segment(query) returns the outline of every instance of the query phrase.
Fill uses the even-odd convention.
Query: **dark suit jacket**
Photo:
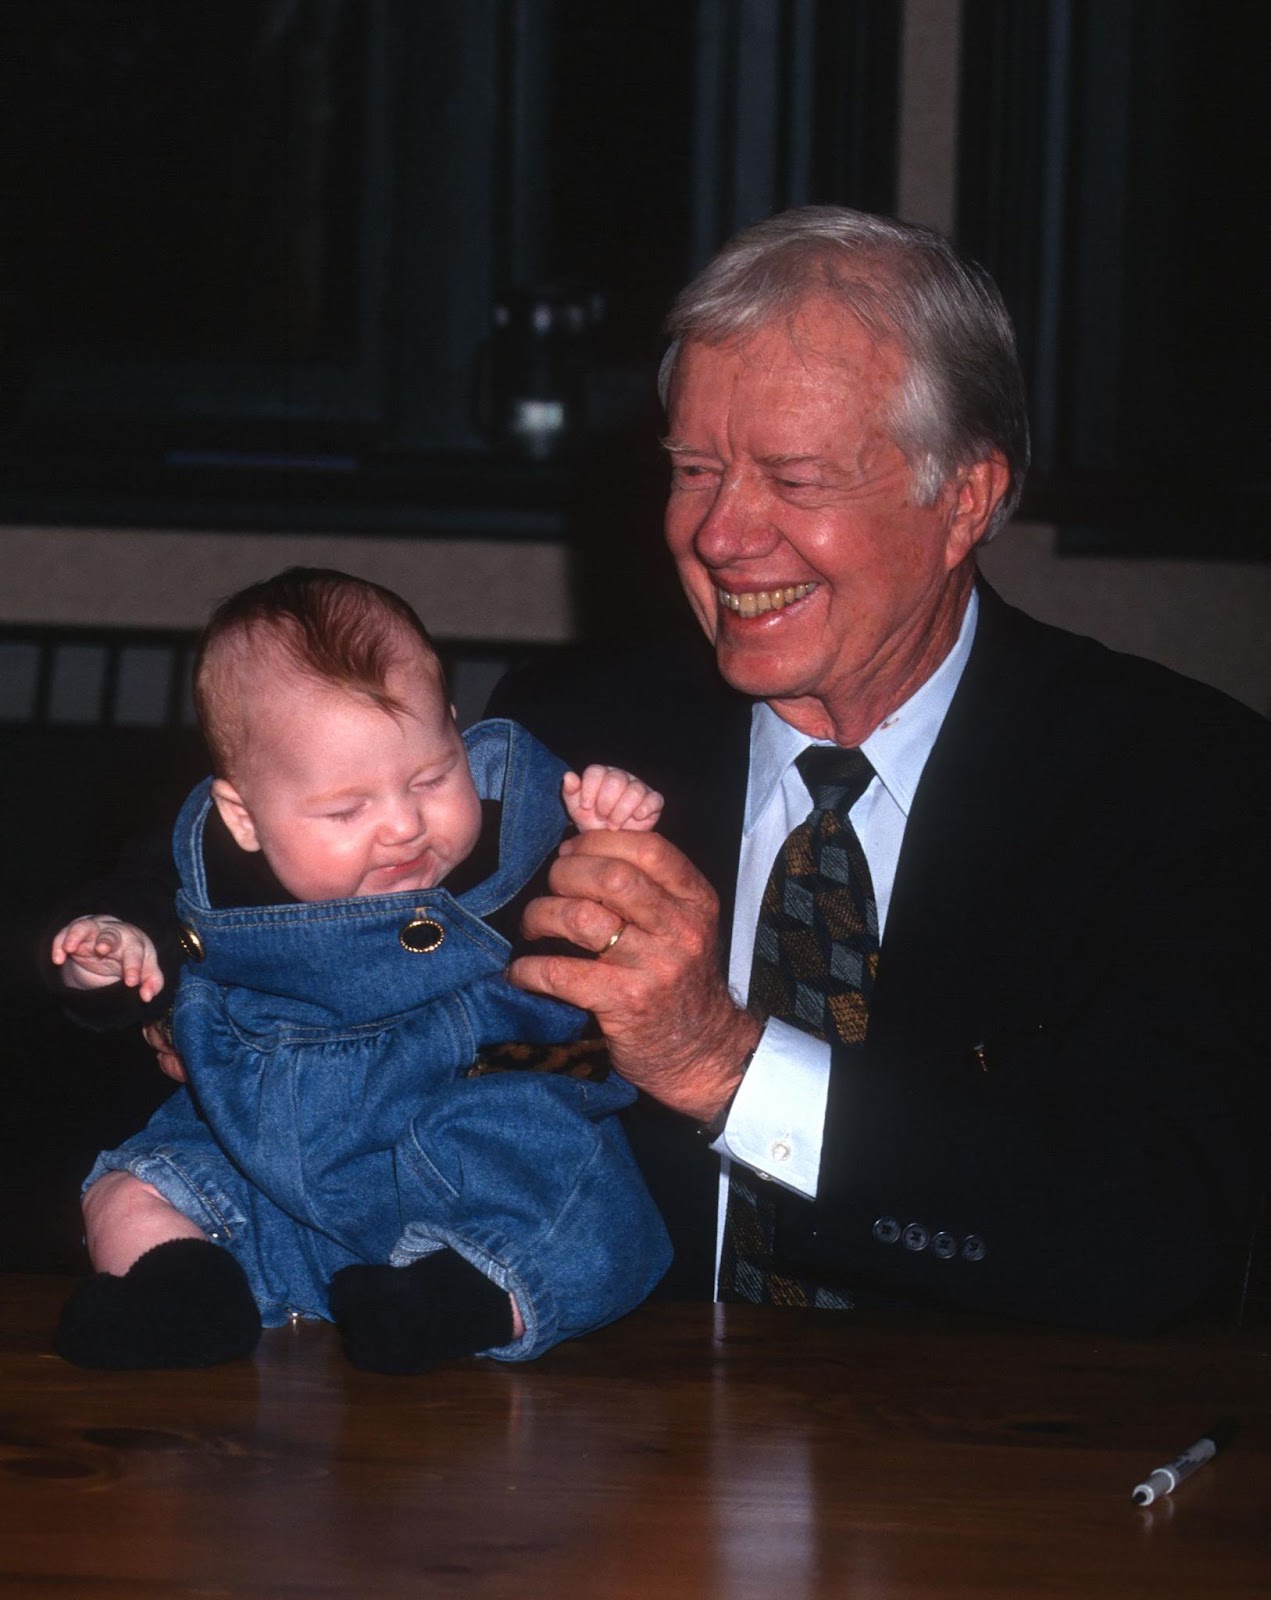
[[[863,1294],[1132,1331],[1161,1326],[1238,1276],[1262,1179],[1271,917],[1271,726],[1222,695],[1149,664],[1030,620],[982,588],[980,621],[970,659],[915,796],[898,868],[864,1048],[834,1051],[817,1200],[782,1199],[782,1251]],[[667,794],[663,828],[718,888],[727,938],[745,791],[750,703],[721,684],[706,646],[686,642],[620,659],[545,664],[508,681],[491,710],[518,718],[569,762],[624,765]],[[687,1122],[646,1103],[631,1136],[678,1246],[671,1292],[709,1294],[717,1165]]]

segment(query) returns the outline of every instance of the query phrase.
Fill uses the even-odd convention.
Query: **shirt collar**
[[[978,594],[972,589],[955,644],[931,676],[861,744],[881,783],[906,818],[923,770],[968,660],[975,632],[979,607]],[[756,703],[752,711],[750,772],[744,829],[749,833],[769,806],[786,773],[802,750],[815,743],[829,743],[810,739],[779,717],[765,702]]]

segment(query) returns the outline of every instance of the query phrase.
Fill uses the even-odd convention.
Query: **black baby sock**
[[[246,1355],[256,1346],[260,1331],[259,1313],[244,1273],[228,1251],[203,1239],[177,1239],[158,1245],[140,1257],[123,1276],[97,1273],[78,1284],[63,1308],[54,1340],[55,1349],[65,1360],[87,1368],[124,1369],[206,1367]]]
[[[514,1331],[509,1295],[456,1252],[444,1248],[403,1267],[380,1265],[353,1265],[335,1273],[329,1289],[330,1310],[341,1332],[348,1361],[360,1369],[390,1374],[418,1374],[438,1363],[511,1342]]]

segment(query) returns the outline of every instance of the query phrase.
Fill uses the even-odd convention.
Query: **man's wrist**
[[[719,1109],[709,1120],[699,1123],[699,1132],[708,1144],[713,1144],[723,1133],[737,1095],[758,1048],[758,1042],[746,1052],[741,1064],[737,1082]]]
[[[763,1023],[726,997],[712,1017],[700,1015],[679,1025],[656,1056],[644,1039],[631,1059],[612,1034],[608,1034],[612,1067],[632,1084],[693,1124],[706,1125],[728,1105],[742,1081],[742,1066],[764,1033]]]

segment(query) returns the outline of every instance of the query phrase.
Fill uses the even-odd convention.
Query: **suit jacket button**
[[[873,1223],[872,1233],[873,1237],[877,1242],[888,1245],[893,1244],[900,1238],[901,1230],[898,1220],[893,1217],[881,1216]]]
[[[984,1259],[987,1252],[985,1242],[978,1236],[973,1234],[965,1237],[962,1244],[962,1257],[969,1262],[978,1262]]]
[[[903,1235],[903,1242],[906,1248],[915,1252],[920,1252],[926,1248],[929,1241],[929,1233],[926,1227],[921,1224],[914,1222],[906,1226]]]
[[[958,1248],[957,1241],[951,1233],[943,1230],[938,1232],[932,1237],[931,1246],[934,1255],[941,1259],[947,1260],[955,1256]]]

